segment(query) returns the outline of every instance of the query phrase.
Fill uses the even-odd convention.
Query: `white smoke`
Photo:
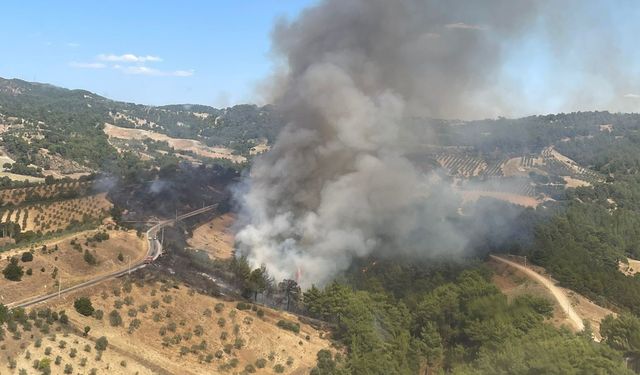
[[[501,60],[504,42],[515,38],[536,18],[537,1],[490,0],[486,2],[418,0],[326,0],[306,11],[294,23],[280,22],[274,32],[274,51],[286,65],[271,84],[273,100],[288,122],[270,151],[257,160],[236,195],[241,207],[242,229],[237,233],[238,255],[246,256],[253,266],[265,265],[276,279],[292,278],[300,272],[302,286],[325,283],[350,266],[351,259],[375,253],[384,256],[399,254],[425,257],[461,254],[470,238],[454,224],[460,200],[434,175],[424,175],[405,157],[408,135],[403,133],[405,120],[416,115],[438,117],[467,116],[482,112],[483,108],[474,107],[474,95],[484,93],[491,84]]]

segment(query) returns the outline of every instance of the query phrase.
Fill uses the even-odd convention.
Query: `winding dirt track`
[[[578,315],[571,305],[570,301],[563,291],[556,287],[554,282],[550,279],[518,263],[494,255],[490,255],[491,258],[515,268],[524,273],[528,276],[541,284],[549,290],[560,306],[567,315],[569,319],[578,331],[582,331],[584,327],[583,319]]]

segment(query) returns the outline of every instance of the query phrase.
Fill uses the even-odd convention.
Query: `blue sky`
[[[0,77],[44,82],[70,88],[83,88],[114,99],[157,105],[185,102],[220,106],[255,100],[253,93],[255,85],[272,71],[269,56],[271,27],[278,17],[293,17],[314,0],[194,1],[43,1],[3,0],[0,39],[3,51],[0,61]]]
[[[62,87],[86,89],[113,99],[156,105],[179,103],[192,103],[223,106],[256,101],[255,88],[271,71],[273,66],[269,57],[271,28],[279,17],[293,18],[303,9],[320,0],[189,0],[185,1],[145,0],[78,1],[2,0],[0,77],[51,83]],[[482,102],[488,116],[506,115],[510,116],[578,110],[607,109],[617,111],[640,111],[640,49],[637,42],[640,31],[640,6],[636,1],[622,0],[617,1],[592,0],[585,2],[569,2],[560,7],[553,0],[542,14],[559,18],[563,30],[550,29],[542,17],[520,37],[506,43],[503,58],[493,86],[487,89],[486,102]]]

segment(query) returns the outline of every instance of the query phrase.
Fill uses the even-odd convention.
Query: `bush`
[[[12,281],[20,281],[24,273],[23,268],[17,264],[17,258],[13,257],[10,261],[8,265],[6,266],[2,272],[5,278]]]
[[[111,326],[118,326],[122,325],[122,318],[117,310],[112,310],[110,314],[109,313],[109,318]]]
[[[292,322],[284,320],[280,320],[279,322],[278,320],[277,326],[283,329],[291,331],[295,333],[299,333],[300,331],[300,325],[297,323]]]
[[[96,350],[99,351],[103,351],[107,349],[108,345],[108,341],[106,337],[104,335],[96,340],[95,347]]]
[[[224,327],[226,323],[226,322],[225,318],[221,318],[223,317],[219,318],[217,323],[220,327]]]
[[[255,373],[256,371],[255,365],[249,364],[245,366],[245,371],[248,373]]]
[[[93,317],[98,320],[102,320],[103,318],[104,312],[101,310],[99,309],[94,311]]]
[[[78,313],[84,316],[90,316],[94,313],[95,309],[93,308],[92,303],[90,299],[86,297],[80,297],[74,301],[74,307]]]
[[[278,364],[274,366],[274,371],[277,373],[283,373],[285,371],[285,367],[283,365],[279,364]]]
[[[238,302],[236,305],[236,308],[239,310],[250,310],[251,308],[251,304],[242,302]]]
[[[263,318],[265,314],[263,309],[258,309],[257,311],[257,315],[259,318]]]
[[[32,269],[33,268],[29,268],[28,270],[27,268],[26,274],[29,276],[31,276],[33,272]]]
[[[27,251],[28,252],[23,252],[21,256],[21,261],[24,262],[29,262],[33,261],[33,255],[32,253]]]
[[[64,369],[64,373],[67,374],[72,374],[73,372],[73,366],[70,364],[66,364]]]
[[[95,265],[97,264],[97,260],[95,256],[90,252],[87,250],[85,250],[84,253],[84,261],[90,265]]]
[[[224,304],[222,303],[217,303],[214,307],[215,312],[218,313],[222,312],[224,308]]]
[[[261,369],[265,367],[267,363],[267,360],[263,358],[259,358],[261,359],[256,360],[255,364],[257,368]]]

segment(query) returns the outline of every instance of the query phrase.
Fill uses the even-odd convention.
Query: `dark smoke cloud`
[[[488,93],[498,103],[509,103],[511,99],[496,94],[491,88],[498,76],[506,48],[519,39],[527,28],[540,23],[538,10],[545,4],[539,1],[494,0],[486,1],[351,0],[327,0],[305,11],[294,22],[279,22],[273,33],[275,55],[283,62],[283,71],[273,79],[271,92],[274,102],[283,112],[288,123],[269,152],[256,161],[244,186],[236,194],[242,206],[241,219],[244,225],[237,235],[239,254],[247,256],[254,266],[265,265],[276,278],[290,278],[301,272],[303,285],[325,282],[347,268],[353,258],[372,254],[429,256],[458,255],[466,249],[470,236],[455,225],[453,220],[460,205],[459,198],[434,174],[423,174],[406,157],[406,134],[402,136],[404,120],[417,116],[442,117],[472,117],[487,112],[479,98]]]

